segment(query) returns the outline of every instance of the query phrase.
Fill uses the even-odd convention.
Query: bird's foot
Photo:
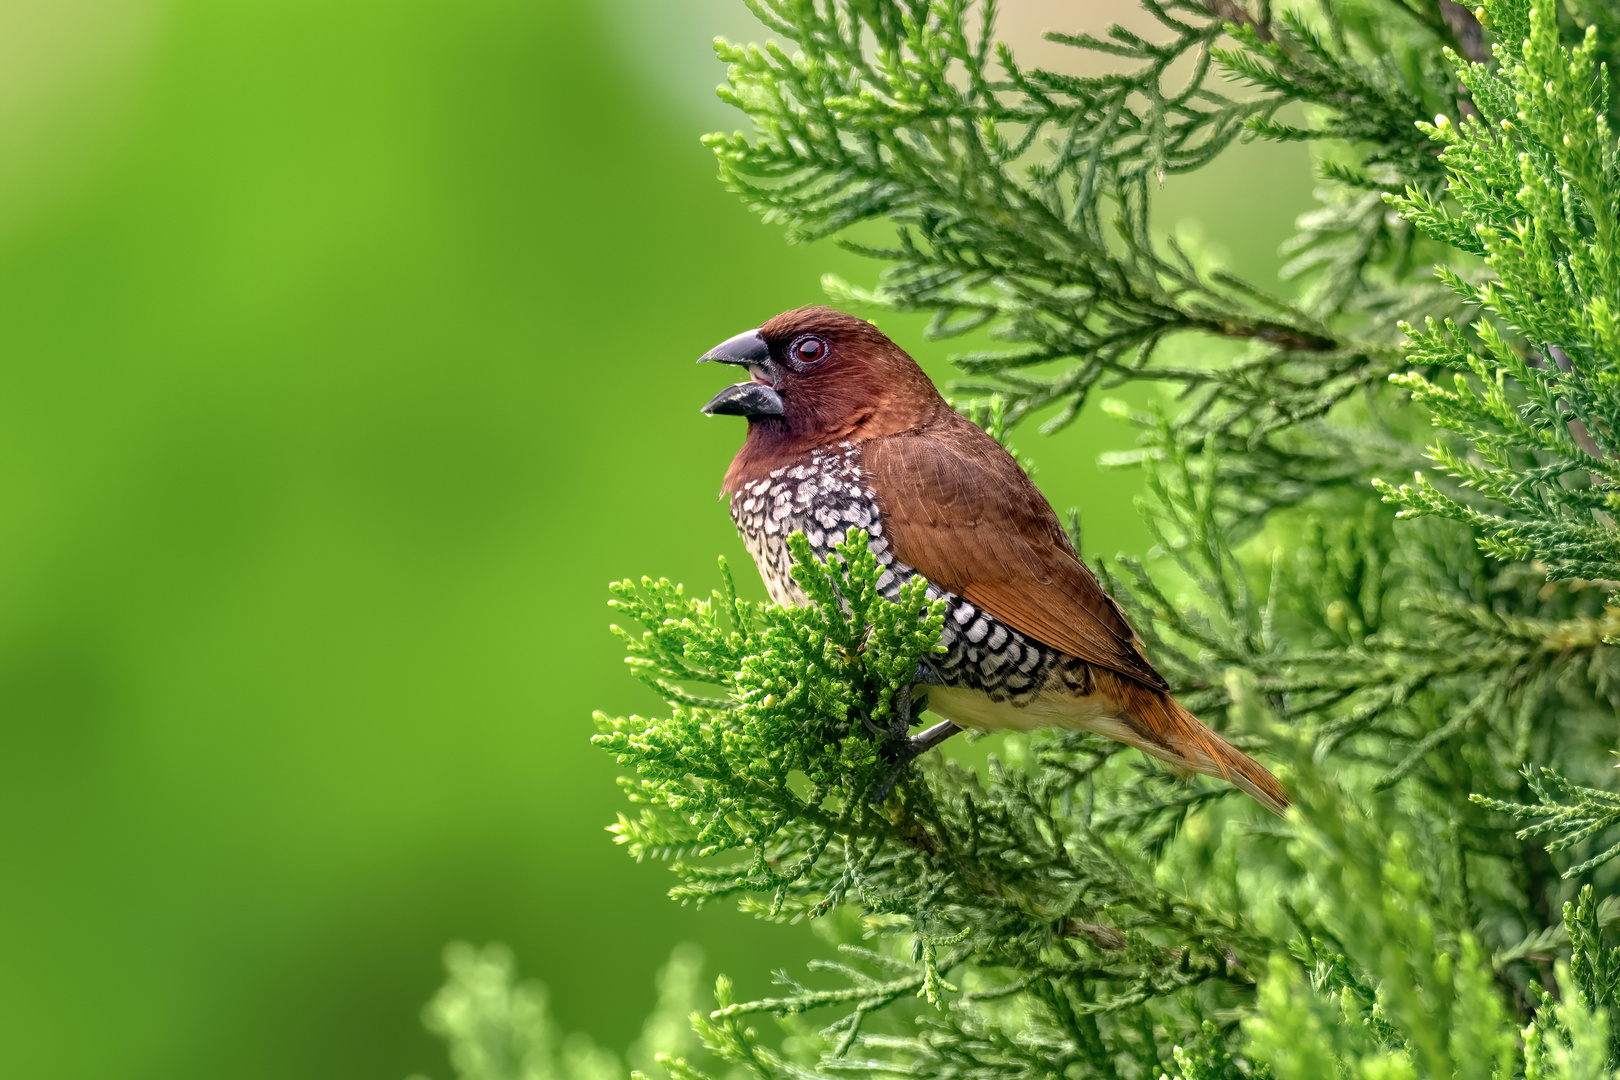
[[[868,730],[875,734],[886,734],[891,741],[900,741],[905,739],[912,724],[916,722],[916,715],[927,707],[927,699],[925,695],[919,699],[914,697],[919,687],[940,685],[939,676],[925,663],[920,663],[911,682],[897,690],[892,700],[891,718],[887,730],[881,729],[869,719],[865,722]]]
[[[892,770],[873,791],[869,800],[874,806],[885,802],[907,766],[917,757],[931,749],[961,730],[953,721],[946,720],[903,742],[898,740],[884,745],[883,755],[893,761]]]
[[[888,733],[890,741],[886,746],[907,738],[910,726],[913,722],[914,705],[912,696],[914,684],[907,684],[896,692],[892,704],[892,716]]]

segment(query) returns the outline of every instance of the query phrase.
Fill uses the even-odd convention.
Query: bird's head
[[[750,433],[776,441],[817,444],[831,440],[860,439],[912,429],[927,421],[938,408],[946,407],[934,386],[915,361],[870,323],[828,307],[805,307],[784,313],[711,349],[698,362],[713,361],[747,367],[751,379],[722,390],[702,410],[711,415],[742,415],[750,420]]]

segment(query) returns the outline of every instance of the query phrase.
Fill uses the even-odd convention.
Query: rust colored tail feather
[[[1291,804],[1290,796],[1277,779],[1265,768],[1217,734],[1171,696],[1115,674],[1111,696],[1122,705],[1128,722],[1141,739],[1137,747],[1176,768],[1225,779],[1281,817]]]

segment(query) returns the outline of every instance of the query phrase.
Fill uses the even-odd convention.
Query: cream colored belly
[[[928,710],[963,727],[986,731],[1008,730],[1026,732],[1046,726],[1093,732],[1132,745],[1139,745],[1142,741],[1129,726],[1118,718],[1115,705],[1098,694],[1081,697],[1062,693],[1042,692],[1025,706],[1016,706],[1009,701],[994,701],[984,692],[963,687],[929,686],[927,690]]]

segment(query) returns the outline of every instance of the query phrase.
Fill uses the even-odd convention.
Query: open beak
[[[776,389],[778,369],[771,357],[767,343],[757,330],[750,330],[722,342],[699,358],[699,363],[711,361],[748,367],[751,380],[725,388],[702,408],[703,413],[713,415],[739,415],[748,417],[784,415],[783,403]]]

